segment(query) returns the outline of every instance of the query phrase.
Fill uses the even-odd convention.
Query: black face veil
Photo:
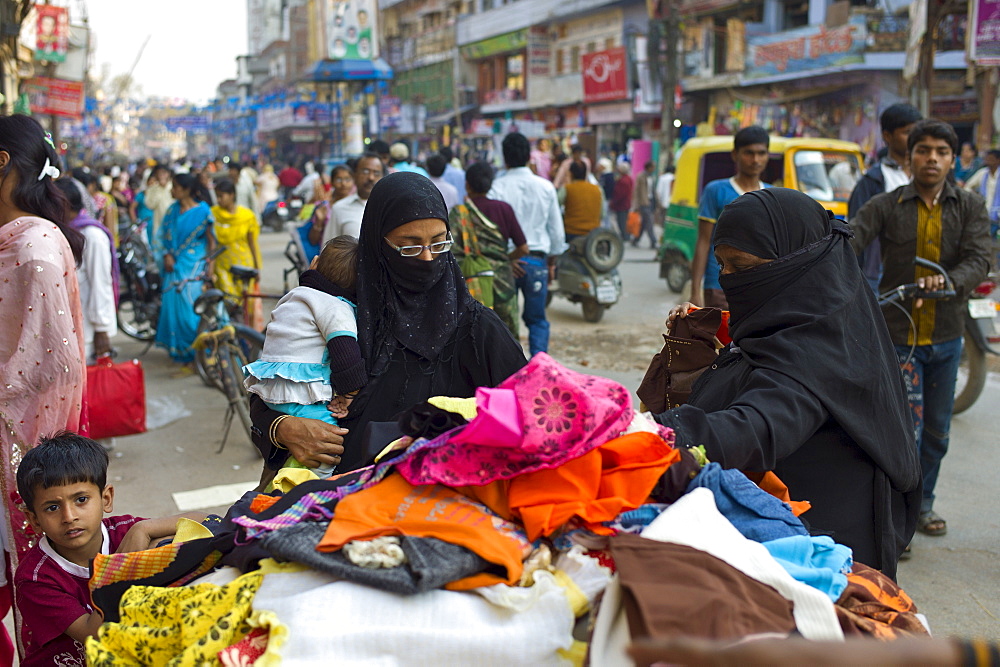
[[[358,320],[359,342],[370,374],[379,374],[389,346],[397,343],[428,360],[435,361],[454,334],[461,316],[473,303],[457,262],[451,252],[438,255],[431,261],[403,257],[385,241],[384,237],[396,228],[415,220],[438,219],[448,226],[448,210],[437,186],[424,176],[408,172],[397,172],[382,179],[375,185],[367,202],[360,232],[358,266]]]
[[[730,333],[750,364],[787,375],[814,393],[838,423],[887,475],[895,488],[904,492],[917,488],[921,478],[906,395],[898,362],[880,309],[859,268],[856,257],[849,244],[850,229],[807,195],[791,189],[773,188],[746,193],[728,205],[718,219],[714,239],[715,247],[725,245],[773,261],[748,270],[719,277],[731,308]]]

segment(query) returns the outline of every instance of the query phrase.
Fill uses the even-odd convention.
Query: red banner
[[[588,103],[610,101],[626,99],[628,94],[626,59],[626,52],[624,47],[617,47],[608,50],[586,54],[582,56],[582,62],[584,97],[583,102]]]
[[[36,77],[22,83],[22,92],[29,96],[32,113],[43,115],[53,115],[74,118],[81,118],[84,107],[84,90],[82,82],[78,82],[44,77]]]
[[[69,37],[69,13],[66,7],[39,4],[35,7],[37,15],[37,31],[35,57],[38,60],[54,62],[65,62]]]

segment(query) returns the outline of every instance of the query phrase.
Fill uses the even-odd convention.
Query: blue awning
[[[331,82],[346,81],[391,80],[393,76],[393,71],[386,61],[380,58],[373,60],[354,60],[350,59],[318,61],[308,68],[305,78],[312,81],[327,81]]]

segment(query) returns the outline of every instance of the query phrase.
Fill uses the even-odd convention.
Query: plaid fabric
[[[132,586],[141,585],[167,587],[181,586],[214,568],[221,559],[225,550],[221,545],[232,543],[232,535],[215,538],[208,538],[167,545],[144,551],[96,556],[93,562],[89,586],[94,605],[102,611],[106,622],[118,622],[121,598]]]

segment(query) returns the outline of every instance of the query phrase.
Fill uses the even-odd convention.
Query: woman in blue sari
[[[166,349],[175,361],[186,364],[194,360],[194,352],[191,346],[195,338],[199,319],[193,309],[194,300],[202,293],[202,282],[199,278],[205,271],[207,257],[215,247],[215,241],[212,231],[213,220],[208,202],[209,197],[194,175],[178,174],[173,177],[172,195],[176,201],[169,207],[158,232],[158,249],[161,256],[163,294],[155,344]]]

